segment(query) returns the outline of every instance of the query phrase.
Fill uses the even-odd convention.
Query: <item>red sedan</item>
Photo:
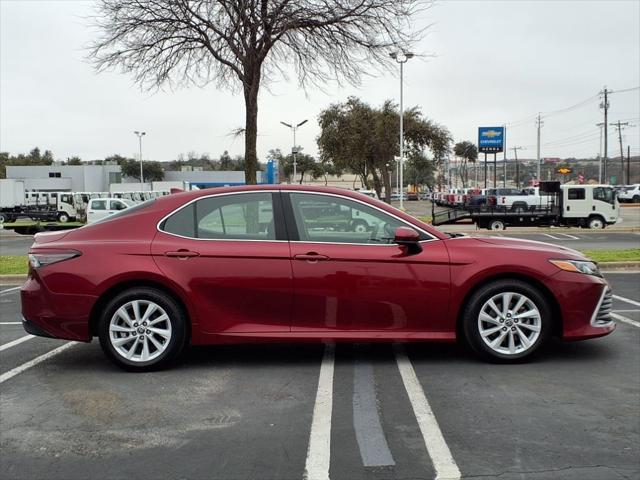
[[[612,293],[595,264],[574,250],[543,243],[502,238],[450,236],[386,204],[356,192],[337,189],[282,185],[225,188],[181,193],[149,201],[77,230],[36,235],[29,257],[29,277],[21,292],[25,331],[36,335],[88,342],[96,335],[106,355],[121,367],[134,370],[154,369],[174,359],[188,345],[259,341],[453,341],[463,338],[477,353],[491,360],[509,362],[529,358],[552,334],[568,341],[607,335],[616,327],[610,316]]]

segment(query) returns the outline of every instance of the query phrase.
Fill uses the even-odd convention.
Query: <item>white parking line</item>
[[[21,322],[0,322],[0,325],[20,325],[23,323]]]
[[[42,355],[0,375],[0,384],[27,370],[40,363],[56,355],[69,348],[75,344],[75,342],[69,342],[57,348]]]
[[[320,370],[316,399],[314,408],[304,475],[305,480],[328,480],[330,464],[330,445],[331,431],[333,382],[334,370],[335,344],[326,344]]]
[[[576,240],[580,240],[580,237],[575,236],[573,235],[562,233],[558,235],[563,235],[569,238]]]
[[[32,335],[27,335],[2,345],[0,345],[0,352],[1,352],[12,347],[29,340],[35,337]]]
[[[2,294],[17,290],[18,290],[23,287],[19,286],[17,287],[15,287],[7,289],[0,291],[0,294]]]
[[[556,240],[562,240],[562,238],[554,236],[554,235],[544,233],[543,235]]]
[[[613,298],[619,300],[636,306],[640,306],[640,302],[638,302],[634,300],[623,297],[617,295],[613,295]]]
[[[432,461],[436,474],[436,480],[458,480],[461,476],[460,470],[454,460],[423,390],[403,346],[396,343],[394,347],[398,367],[406,390],[424,440],[427,451]]]
[[[616,313],[611,313],[611,316],[615,319],[633,326],[640,328],[640,322],[631,319]]]

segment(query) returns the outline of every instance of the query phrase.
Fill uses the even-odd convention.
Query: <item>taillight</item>
[[[53,252],[31,253],[28,255],[30,268],[37,268],[71,259],[80,256],[80,252],[74,251],[61,251],[57,252]]]

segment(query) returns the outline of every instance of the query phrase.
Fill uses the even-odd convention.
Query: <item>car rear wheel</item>
[[[545,341],[551,329],[551,315],[547,300],[537,289],[525,282],[517,280],[501,280],[485,285],[475,292],[468,302],[463,315],[463,326],[466,339],[474,351],[489,360],[504,363],[523,361],[531,357]]]
[[[167,364],[177,356],[184,348],[186,333],[186,321],[184,313],[177,303],[163,292],[147,287],[137,287],[125,291],[116,296],[108,303],[100,320],[99,331],[100,344],[107,357],[123,369],[134,371],[145,371],[157,369]]]
[[[506,228],[505,223],[501,220],[494,220],[490,221],[487,228],[490,230],[495,231],[500,231],[505,229]]]

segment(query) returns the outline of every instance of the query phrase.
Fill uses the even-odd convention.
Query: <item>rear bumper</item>
[[[42,281],[35,276],[30,276],[27,281],[21,289],[21,298],[23,321],[23,326],[27,332],[36,335],[69,340],[89,342],[91,338],[89,331],[89,319],[91,310],[97,298],[93,296],[69,294],[61,294],[50,291]]]

